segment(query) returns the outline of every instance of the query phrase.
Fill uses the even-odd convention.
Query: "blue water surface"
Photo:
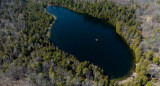
[[[50,6],[48,6],[47,9],[48,12],[56,16],[57,18],[51,30],[50,35],[50,39],[52,43],[53,43],[60,48],[59,49],[63,50],[69,54],[71,54],[75,56],[79,61],[89,61],[89,62],[102,68],[105,74],[109,75],[110,77],[117,78],[121,77],[127,74],[132,67],[133,63],[133,60],[131,52],[129,48],[119,35],[115,32],[115,28],[108,24],[103,22],[103,21],[92,17],[87,15],[81,14],[74,12],[62,7]]]

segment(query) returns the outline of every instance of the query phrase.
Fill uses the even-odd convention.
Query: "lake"
[[[104,73],[108,75],[113,78],[119,78],[124,76],[127,75],[133,66],[133,59],[131,51],[123,39],[115,32],[115,28],[107,23],[103,21],[93,17],[87,15],[74,12],[66,8],[53,6],[48,6],[47,9],[48,12],[56,16],[57,18],[50,32],[50,41],[56,45],[60,49],[66,52],[66,53],[74,55],[79,61],[88,61],[93,64],[98,66],[103,69]]]

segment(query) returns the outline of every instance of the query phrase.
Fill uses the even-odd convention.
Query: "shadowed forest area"
[[[160,53],[159,49],[160,45],[160,9],[160,0],[95,0],[35,0],[1,0],[0,3],[0,85],[5,86],[11,86],[15,85],[26,86],[94,86],[155,86],[159,86],[160,82],[160,72],[159,61]],[[103,70],[97,66],[89,63],[88,61],[80,62],[72,55],[69,55],[63,51],[59,49],[55,45],[50,43],[47,33],[50,28],[50,24],[54,24],[54,17],[47,13],[46,9],[47,5],[56,5],[60,6],[65,7],[76,12],[84,13],[97,18],[104,20],[109,23],[116,27],[116,32],[124,38],[132,50],[134,51],[136,63],[136,67],[134,72],[135,76],[131,78],[118,81],[110,78],[111,77],[103,74]]]

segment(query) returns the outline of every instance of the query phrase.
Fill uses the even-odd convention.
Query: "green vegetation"
[[[20,15],[19,14],[23,15],[23,20],[25,20],[25,25],[24,29],[21,29],[16,32],[18,37],[16,38],[10,34],[10,28],[4,27],[5,31],[4,33],[7,38],[4,37],[1,42],[0,48],[0,76],[3,76],[3,78],[0,78],[2,81],[8,78],[10,78],[11,82],[20,80],[26,79],[33,84],[40,86],[51,86],[55,85],[59,86],[74,85],[72,86],[89,84],[91,85],[95,84],[108,85],[108,76],[104,76],[99,67],[93,65],[86,61],[84,62],[80,62],[76,60],[74,56],[68,55],[64,52],[60,50],[52,44],[50,42],[47,35],[48,29],[48,28],[53,21],[54,20],[52,16],[53,15],[48,14],[45,9],[47,5],[45,2],[41,3],[34,2],[30,1],[24,2],[26,1],[22,2],[24,4],[19,7],[23,9],[13,8],[17,13],[16,15]],[[10,16],[4,11],[4,15],[8,15],[8,19]],[[11,83],[5,83],[7,84],[5,85],[9,84]],[[6,6],[8,6],[7,3]]]
[[[155,64],[159,64],[159,57],[155,57],[153,60],[153,61]]]
[[[48,28],[53,21],[52,15],[47,14],[46,10],[47,2],[38,1],[38,2],[30,0],[18,0],[14,1],[6,0],[8,1],[2,0],[1,2],[0,21],[1,25],[0,36],[1,37],[0,42],[0,77],[1,75],[0,81],[5,81],[8,77],[11,82],[25,79],[30,83],[35,84],[39,86],[54,86],[52,85],[61,86],[94,85],[97,86],[118,86],[117,82],[103,75],[103,70],[96,66],[86,61],[84,62],[79,62],[73,55],[68,55],[64,52],[60,50],[53,44],[50,43],[47,36]],[[77,12],[84,13],[98,18],[106,21],[116,27],[115,31],[125,39],[128,44],[130,44],[130,48],[134,50],[137,65],[136,68],[137,78],[134,78],[132,82],[125,83],[124,86],[150,86],[151,84],[150,82],[151,80],[148,73],[148,67],[150,63],[154,62],[155,64],[159,64],[158,57],[153,58],[153,53],[150,51],[146,53],[143,52],[140,47],[140,43],[142,38],[141,35],[141,31],[138,30],[140,23],[136,22],[135,9],[131,7],[121,6],[116,5],[114,2],[105,0],[94,2],[94,3],[81,0],[74,2],[74,0],[50,0],[49,3],[65,7]]]
[[[75,2],[71,0],[65,0],[57,1],[55,0],[52,2],[49,3],[56,3],[56,5],[62,6],[70,9],[74,11],[90,15],[106,21],[116,27],[116,32],[120,35],[126,40],[129,45],[130,43],[130,48],[134,51],[135,55],[136,63],[137,61],[136,72],[138,75],[137,74],[137,79],[134,79],[133,82],[128,82],[131,83],[127,85],[132,86],[141,86],[146,85],[149,80],[148,71],[149,64],[151,64],[153,59],[153,54],[152,52],[148,52],[146,56],[141,49],[140,44],[142,38],[141,35],[141,31],[138,29],[140,24],[139,22],[136,22],[135,9],[136,8],[131,7],[121,6],[117,6],[114,2],[110,1],[95,1],[94,3],[85,1],[81,2],[82,1],[77,1]],[[155,57],[153,62],[158,64],[159,60],[160,59],[156,58]],[[112,82],[110,82],[110,84],[115,85],[117,85]]]

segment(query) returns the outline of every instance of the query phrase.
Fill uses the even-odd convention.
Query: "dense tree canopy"
[[[91,0],[86,1],[80,0],[51,0],[47,1],[39,0],[2,0],[0,6],[0,38],[1,36],[0,43],[0,81],[4,81],[9,79],[12,82],[25,79],[26,82],[40,86],[54,86],[52,85],[61,86],[78,86],[76,85],[84,86],[88,86],[92,85],[99,86],[118,86],[117,81],[110,79],[110,76],[104,75],[102,69],[86,61],[80,63],[74,56],[66,54],[65,52],[60,50],[53,44],[51,44],[48,38],[47,33],[49,30],[49,26],[54,23],[54,17],[46,12],[47,3],[55,5],[62,6],[74,11],[87,14],[94,17],[101,19],[104,21],[109,23],[116,27],[115,31],[125,39],[127,43],[134,52],[135,58],[137,64],[135,72],[139,75],[131,82],[124,84],[124,86],[148,86],[152,85],[151,81],[153,80],[148,73],[148,68],[150,63],[159,64],[159,57],[152,58],[154,57],[152,50],[145,53],[141,50],[140,43],[142,39],[141,32],[138,28],[139,28],[140,23],[136,21],[135,8],[122,5],[117,5],[113,2],[108,0],[95,0],[89,1]],[[155,31],[155,36],[159,30]],[[156,40],[160,40],[157,37]],[[157,45],[157,42],[154,44]]]

